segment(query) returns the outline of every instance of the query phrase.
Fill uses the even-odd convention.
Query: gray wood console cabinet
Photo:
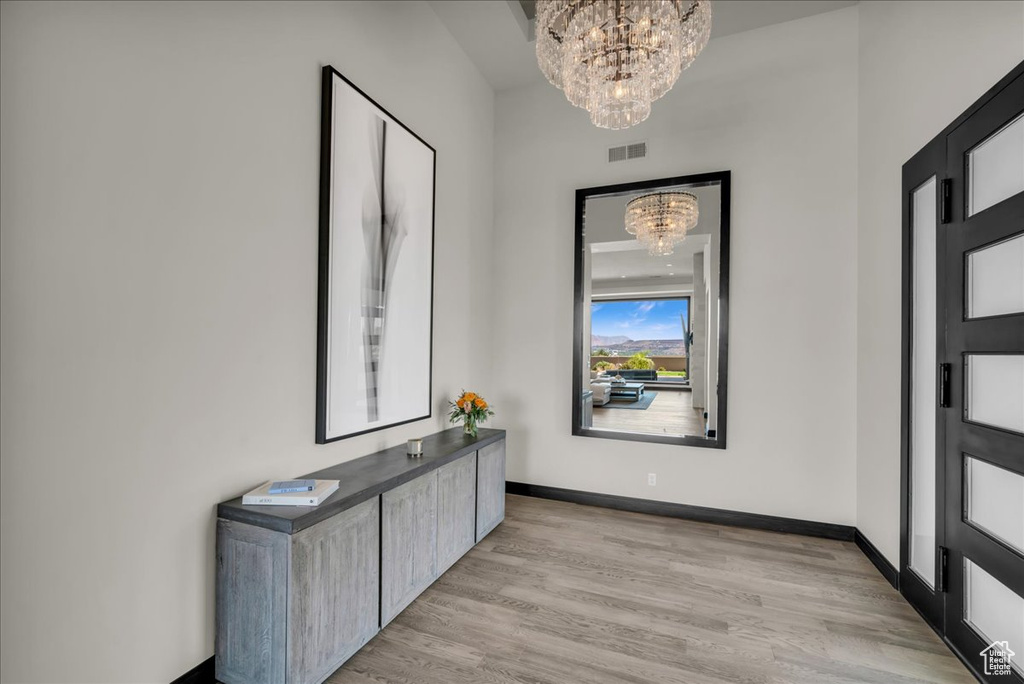
[[[505,432],[481,428],[476,438],[465,437],[458,428],[425,437],[423,458],[408,458],[404,445],[302,476],[308,478],[340,480],[339,490],[318,507],[242,506],[240,498],[218,505],[216,592],[216,677],[225,684],[320,684],[504,518]]]

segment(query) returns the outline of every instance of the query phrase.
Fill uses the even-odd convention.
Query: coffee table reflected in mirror
[[[636,383],[627,382],[623,383],[611,383],[610,399],[627,399],[630,401],[639,401],[644,392],[644,383]]]

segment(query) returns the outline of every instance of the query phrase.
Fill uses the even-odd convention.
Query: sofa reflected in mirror
[[[576,205],[573,427],[574,435],[724,448],[726,433],[726,378],[727,360],[729,172],[714,173],[577,190]]]
[[[600,406],[606,405],[609,401],[611,396],[611,389],[612,377],[597,371],[593,371],[591,375],[590,390],[593,395],[593,406]]]

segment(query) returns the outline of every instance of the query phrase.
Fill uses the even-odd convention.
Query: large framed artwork
[[[329,65],[322,68],[322,102],[316,443],[325,443],[431,416],[433,251],[436,151]]]

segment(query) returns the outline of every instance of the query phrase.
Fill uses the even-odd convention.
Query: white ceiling
[[[633,281],[654,279],[665,283],[676,284],[692,283],[693,273],[693,258],[696,253],[703,252],[709,242],[709,235],[688,235],[682,244],[676,245],[673,254],[667,257],[653,257],[640,245],[634,240],[622,244],[624,251],[607,252],[603,251],[592,253],[592,282],[599,283],[620,279]]]
[[[530,39],[529,21],[519,0],[430,0],[434,11],[495,91],[499,91],[544,82],[544,78],[537,67],[534,44]],[[712,39],[830,11],[856,4],[856,0],[713,0]]]
[[[619,279],[624,284],[646,283],[668,286],[692,283],[694,254],[705,251],[711,233],[718,233],[720,227],[721,201],[720,186],[714,185],[698,187],[680,187],[698,196],[699,222],[687,235],[683,242],[675,246],[674,253],[668,256],[653,256],[624,230],[625,207],[629,200],[648,191],[625,195],[588,198],[585,209],[585,227],[586,243],[591,251],[591,278],[595,285],[611,285]],[[665,187],[665,191],[678,188]]]

